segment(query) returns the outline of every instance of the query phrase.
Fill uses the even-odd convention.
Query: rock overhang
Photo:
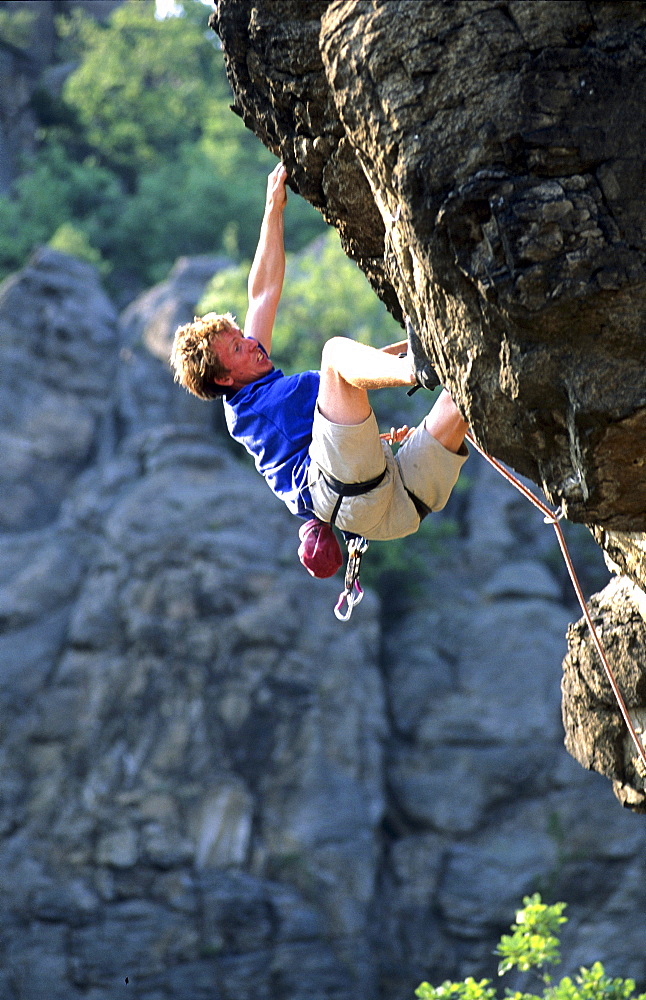
[[[395,316],[412,315],[430,355],[483,447],[537,482],[570,519],[630,532],[646,528],[646,489],[642,457],[634,453],[646,415],[645,253],[646,211],[641,172],[646,135],[646,29],[641,22],[646,5],[620,11],[613,4],[488,2],[418,3],[316,2],[219,2],[213,24],[222,37],[237,106],[245,121],[287,164],[294,185],[339,230],[343,243]]]

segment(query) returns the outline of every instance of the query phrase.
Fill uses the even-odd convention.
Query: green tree
[[[156,20],[154,0],[128,0],[101,24],[80,11],[57,20],[64,58],[73,58],[78,66],[65,83],[62,100],[37,92],[33,105],[41,116],[41,146],[7,197],[0,197],[0,277],[22,265],[34,246],[48,241],[67,222],[84,238],[85,253],[97,252],[111,273],[107,284],[115,291],[125,277],[132,290],[161,280],[179,255],[225,252],[237,259],[252,254],[263,209],[267,174],[276,161],[230,110],[231,95],[216,37],[206,27],[208,9],[197,0],[181,0],[179,16]],[[301,247],[325,227],[319,215],[300,198],[294,203],[293,247]]]
[[[241,147],[235,155],[231,148],[225,151],[207,139],[183,145],[175,157],[139,177],[137,190],[124,201],[123,209],[108,226],[96,232],[96,244],[104,255],[115,262],[115,267],[144,274],[148,283],[157,282],[164,277],[178,256],[188,254],[223,253],[235,260],[253,255],[264,205],[267,174],[275,162],[267,152],[267,162],[253,164]],[[303,199],[297,199],[296,216],[291,228],[296,246],[302,245],[324,226],[320,217]]]
[[[514,968],[524,972],[532,969],[541,970],[546,965],[560,963],[558,930],[567,918],[563,916],[564,903],[544,905],[539,894],[523,899],[523,908],[516,914],[516,921],[511,928],[512,933],[502,937],[496,953],[501,957],[498,970],[500,976]],[[545,988],[542,995],[542,1000],[646,1000],[646,994],[635,995],[636,983],[631,979],[608,977],[601,962],[595,962],[590,969],[582,968],[574,978],[565,977],[553,985],[551,974],[543,973],[542,978]],[[496,1000],[496,990],[487,979],[477,981],[470,977],[461,982],[446,982],[436,988],[424,981],[416,991],[417,1000]],[[537,994],[506,990],[508,1000],[541,1000]]]
[[[62,145],[55,141],[46,146],[15,183],[10,197],[0,197],[0,277],[22,265],[25,259],[35,246],[46,243],[62,225],[73,220],[76,228],[84,232],[89,243],[99,248],[95,238],[97,232],[102,232],[120,212],[123,201],[123,193],[117,177],[89,156],[82,164],[70,159]]]
[[[103,260],[99,252],[91,245],[85,232],[69,222],[64,222],[56,231],[48,242],[50,247],[87,262],[93,265],[103,274],[109,273],[110,265]]]
[[[26,48],[30,42],[36,15],[35,11],[24,8],[12,9],[13,5],[8,9],[0,9],[0,41],[19,48]]]
[[[60,30],[81,55],[80,65],[67,79],[63,93],[65,102],[75,111],[89,144],[128,180],[176,155],[182,144],[200,139],[207,124],[222,118],[228,97],[226,81],[219,69],[215,35],[212,41],[194,13],[194,2],[184,1],[185,16],[156,19],[154,0],[129,0],[113,12],[106,25],[77,10],[69,20],[60,22]],[[205,7],[197,4],[205,21]]]

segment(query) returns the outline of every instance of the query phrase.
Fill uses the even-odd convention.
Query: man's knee
[[[342,358],[343,352],[347,350],[348,339],[340,336],[336,336],[329,339],[324,345],[322,350],[321,367],[322,371],[338,373]]]
[[[334,337],[327,341],[323,348],[319,391],[317,405],[321,413],[332,422],[345,425],[358,424],[362,422],[370,415],[371,409],[367,392],[351,383],[346,376],[346,371],[342,374],[338,367],[342,366],[344,353],[353,342],[344,337]]]

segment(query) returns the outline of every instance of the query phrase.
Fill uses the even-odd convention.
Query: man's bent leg
[[[372,389],[415,384],[409,361],[342,337],[335,337],[328,341],[323,348],[321,368],[321,381],[318,399],[319,410],[328,419],[337,424],[358,424],[366,420],[371,411],[367,391]]]
[[[427,507],[430,511],[437,511],[444,507],[457,480],[461,469],[468,456],[467,448],[463,445],[456,453],[446,448],[420,424],[401,447],[396,456],[405,488]]]
[[[462,417],[448,392],[443,390],[424,421],[424,426],[428,434],[435,438],[447,450],[457,454],[461,452],[465,435],[468,429],[468,423]]]
[[[374,377],[401,378],[399,359],[343,338],[332,338],[323,349],[320,385],[312,433],[310,479],[309,485],[315,512],[323,520],[328,520],[337,504],[338,494],[328,485],[331,478],[347,484],[364,483],[381,475],[386,465],[386,456],[375,417],[370,405],[366,386],[353,383],[372,362],[370,388],[375,387]],[[345,529],[362,533],[380,520],[383,511],[374,508],[377,492],[382,499],[382,504],[388,504],[383,492],[378,486],[375,491],[355,499],[360,514],[355,524],[345,523]],[[344,522],[349,500],[344,500],[338,512],[339,523]],[[392,482],[392,476],[386,476],[383,483]],[[393,376],[392,360],[397,362]],[[407,378],[411,369],[404,369]],[[380,358],[375,364],[373,355]]]
[[[317,400],[317,408],[322,415],[330,421],[336,424],[349,425],[361,424],[371,415],[371,408],[366,390],[356,387],[345,381],[333,367],[325,366],[325,351],[324,351],[320,376],[320,383]]]
[[[380,474],[387,459],[395,467],[390,449],[383,446],[367,394],[368,389],[416,384],[409,361],[343,338],[333,338],[324,346],[321,370],[321,381],[310,452],[312,459],[310,486],[316,512],[322,520],[328,520],[337,498],[327,487],[317,468],[346,483],[362,482]],[[438,509],[444,505],[467,454],[462,442],[467,428],[448,393],[442,393],[426,420],[413,434],[418,445],[400,451],[415,493],[423,499],[427,493],[431,508]],[[390,471],[382,484],[369,494],[346,501],[353,508],[351,519],[344,527],[374,538],[400,537],[415,531],[419,524],[418,515],[399,475]],[[437,464],[450,466],[443,474],[438,474]],[[398,492],[399,502],[393,505],[393,491]],[[353,520],[356,515],[362,522],[361,526]]]

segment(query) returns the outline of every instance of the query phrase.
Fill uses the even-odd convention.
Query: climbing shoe
[[[418,388],[424,388],[432,391],[441,384],[438,375],[425,354],[419,337],[413,327],[411,320],[406,316],[405,321],[408,345],[408,354],[412,359],[417,384],[408,391],[408,395],[412,395]]]

